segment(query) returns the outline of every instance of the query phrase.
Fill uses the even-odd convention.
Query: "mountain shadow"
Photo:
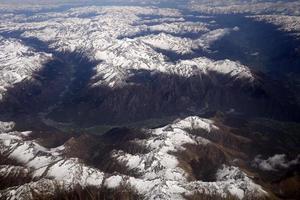
[[[49,116],[57,121],[72,122],[79,124],[89,125],[98,124],[123,124],[146,120],[172,116],[200,115],[209,112],[221,111],[226,112],[231,111],[243,113],[248,116],[257,117],[268,117],[283,120],[290,120],[299,121],[299,107],[295,102],[294,96],[282,86],[280,82],[273,81],[262,75],[257,75],[258,80],[253,83],[241,79],[237,79],[216,73],[210,73],[206,75],[196,75],[188,78],[173,74],[169,74],[144,70],[137,70],[132,73],[133,75],[127,79],[127,85],[114,88],[103,86],[83,90],[77,98],[62,104],[53,111]]]
[[[1,118],[15,121],[23,116],[38,116],[43,115],[48,119],[60,122],[76,124],[83,127],[97,125],[116,125],[133,123],[140,121],[155,119],[173,116],[200,115],[216,111],[242,113],[250,117],[265,117],[284,120],[300,121],[299,106],[293,94],[279,81],[275,81],[264,75],[256,73],[256,80],[252,82],[216,73],[201,74],[188,77],[172,74],[142,70],[132,70],[131,75],[124,86],[114,88],[104,85],[96,87],[90,87],[91,79],[95,73],[94,69],[99,62],[90,60],[83,51],[79,50],[72,52],[58,52],[52,49],[48,48],[47,44],[34,38],[21,40],[35,49],[53,53],[54,58],[48,62],[38,71],[34,73],[33,78],[24,80],[8,89],[0,106]],[[22,38],[19,33],[15,37]]]

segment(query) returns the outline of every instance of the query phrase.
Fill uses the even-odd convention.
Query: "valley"
[[[287,199],[299,199],[300,136],[299,55],[299,39],[286,28],[297,25],[284,24],[285,30],[265,16],[269,12],[278,14],[277,5],[285,6],[283,17],[294,3],[265,3],[252,3],[249,9],[244,10],[244,3],[225,6],[216,2],[214,6],[205,3],[197,5],[193,2],[177,2],[171,5],[166,1],[159,1],[153,7],[153,2],[146,2],[141,6],[132,6],[133,2],[118,5],[86,3],[83,7],[80,3],[49,7],[0,7],[0,55],[0,199],[122,199]],[[272,19],[284,19],[274,15]],[[268,6],[274,10],[267,12]]]

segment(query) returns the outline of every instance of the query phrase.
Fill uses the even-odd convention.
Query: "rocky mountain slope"
[[[204,111],[218,110],[227,111],[232,109],[252,115],[263,115],[294,120],[298,119],[297,109],[292,102],[294,97],[282,87],[237,61],[227,59],[223,60],[210,59],[204,56],[211,53],[210,48],[214,43],[232,33],[238,31],[238,27],[222,27],[210,22],[195,22],[179,10],[166,8],[124,7],[94,7],[73,8],[62,12],[40,13],[23,17],[16,15],[2,19],[1,29],[3,40],[17,40],[37,52],[44,52],[45,56],[38,61],[45,66],[35,65],[35,78],[31,81],[24,81],[19,84],[6,80],[14,87],[9,93],[2,92],[2,96],[6,96],[3,101],[2,112],[10,112],[10,108],[17,108],[27,113],[38,112],[48,113],[57,121],[65,122],[76,121],[82,123],[108,123],[113,124],[130,122],[163,116],[199,114]],[[3,71],[11,70],[19,71],[21,77],[31,66],[20,66],[16,69],[18,59],[24,59],[25,54],[18,55],[14,58],[10,58],[11,67],[6,67]],[[287,99],[276,98],[278,91],[286,93]],[[37,63],[29,51],[27,58],[33,63]],[[167,20],[172,21],[168,26],[163,25]],[[99,113],[108,113],[99,117]],[[32,102],[31,97],[38,100]]]
[[[212,13],[246,13],[249,20],[269,21],[284,27],[284,31],[297,30],[297,26],[282,18],[281,22],[253,12],[260,4],[253,5],[247,13],[241,4],[229,8],[222,4],[216,4],[213,10],[207,10],[194,1],[189,8],[194,12],[172,8],[126,6],[98,6],[52,7],[34,6],[30,8],[2,6],[0,10],[0,57],[0,199],[292,199],[299,199],[299,134],[300,106],[292,86],[281,79],[274,79],[271,73],[255,70],[252,66],[235,59],[214,57],[223,50],[214,48],[231,35],[239,34],[240,30],[238,22],[234,20],[230,25],[220,23]],[[276,10],[280,4],[266,3]],[[265,15],[264,7],[256,12]],[[288,8],[297,3],[283,4]]]
[[[236,124],[236,120],[243,120],[241,117],[227,116],[210,119],[205,119],[197,117],[190,117],[176,121],[161,128],[142,130],[122,128],[114,129],[101,136],[86,134],[70,134],[61,142],[52,143],[51,140],[63,133],[45,136],[43,132],[27,131],[15,131],[13,123],[2,122],[1,145],[1,182],[6,185],[1,192],[1,199],[19,199],[54,198],[62,192],[66,195],[90,188],[92,195],[95,191],[91,188],[98,188],[103,195],[120,191],[128,192],[146,199],[180,199],[197,194],[202,195],[218,195],[220,199],[230,195],[240,199],[245,198],[275,198],[275,195],[294,195],[298,192],[281,184],[297,178],[295,167],[299,165],[299,156],[290,152],[299,152],[299,137],[295,135],[280,135],[294,125],[284,126],[276,136],[268,136],[267,124],[260,121],[246,121]],[[284,159],[276,159],[279,155],[270,155],[273,150],[264,147],[269,142],[275,144],[281,141],[280,137],[293,141],[280,146],[273,146],[277,151],[288,157]],[[289,171],[295,173],[289,178],[284,178]],[[262,126],[264,129],[252,135],[251,131],[258,131]],[[277,126],[279,122],[270,122],[272,126]],[[261,167],[268,164],[273,167]],[[282,192],[286,189],[290,190],[288,193]],[[263,137],[271,137],[268,141]],[[274,174],[280,168],[280,172]],[[279,194],[277,188],[281,189]]]

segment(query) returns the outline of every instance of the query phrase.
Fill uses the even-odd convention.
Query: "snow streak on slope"
[[[188,181],[186,172],[178,166],[178,162],[177,157],[173,154],[177,151],[185,151],[184,144],[206,145],[210,143],[209,140],[189,134],[186,130],[191,128],[203,130],[209,132],[214,129],[218,129],[211,120],[194,117],[188,117],[161,128],[149,130],[150,138],[146,140],[135,140],[134,142],[144,146],[150,150],[148,153],[132,155],[121,151],[112,151],[112,158],[117,160],[121,163],[125,163],[127,168],[136,170],[142,176],[137,178],[120,174],[116,175],[105,174],[97,169],[88,166],[78,159],[74,158],[64,158],[64,146],[53,149],[48,149],[43,147],[34,141],[26,141],[22,132],[3,132],[0,134],[1,154],[22,164],[25,167],[4,167],[10,170],[5,173],[16,171],[30,172],[35,179],[40,181],[33,183],[25,184],[17,188],[13,187],[5,190],[3,193],[11,198],[16,195],[26,195],[26,192],[29,188],[34,189],[36,186],[38,191],[44,190],[41,185],[49,184],[53,181],[65,190],[71,190],[77,185],[84,187],[91,186],[100,187],[104,186],[108,188],[116,188],[123,184],[129,185],[134,188],[147,199],[153,199],[157,198],[166,199],[182,199],[184,195],[188,195],[194,192],[199,191],[209,194],[217,193],[225,197],[228,191],[239,198],[243,198],[246,193],[256,193],[256,195],[266,195],[261,187],[257,185],[244,173],[236,167],[223,166],[217,173],[217,180],[214,182]],[[47,192],[52,192],[52,185]]]
[[[201,137],[197,137],[190,134],[185,130],[190,128],[199,129],[209,132],[213,129],[218,129],[211,120],[204,119],[197,117],[189,117],[161,128],[155,129],[151,132],[152,136],[150,139],[139,141],[138,139],[136,142],[144,145],[151,150],[148,154],[136,155],[127,154],[121,151],[117,152],[112,156],[123,163],[125,162],[128,168],[138,170],[142,175],[141,179],[130,178],[126,183],[133,185],[149,199],[154,199],[158,198],[163,199],[181,199],[183,194],[187,195],[197,191],[210,194],[217,193],[225,197],[227,189],[232,195],[236,196],[239,198],[243,198],[246,193],[256,193],[260,195],[266,194],[261,187],[252,182],[246,175],[236,167],[222,166],[224,167],[217,172],[217,178],[216,182],[208,182],[196,181],[188,182],[186,173],[182,168],[178,167],[178,160],[172,153],[179,151],[184,151],[184,144],[206,145],[210,143],[210,141]]]
[[[253,16],[248,16],[258,21],[263,21],[276,25],[280,27],[280,30],[282,30],[295,35],[296,37],[300,38],[300,16],[279,15],[278,15],[257,15]]]
[[[41,146],[33,141],[23,141],[22,136],[22,132],[11,132],[7,133],[3,133],[0,135],[1,143],[1,154],[8,155],[12,159],[16,160],[24,165],[28,168],[35,169],[32,173],[34,178],[39,178],[43,177],[50,178],[54,178],[56,180],[64,182],[66,187],[71,187],[77,184],[84,185],[100,185],[102,181],[103,177],[103,173],[99,172],[95,169],[86,166],[77,159],[65,159],[60,156],[63,148],[47,149]]]
[[[203,23],[199,22],[174,22],[170,23],[168,22],[162,23],[165,21],[161,20],[160,19],[161,23],[160,24],[149,26],[149,30],[152,31],[157,31],[162,32],[175,34],[194,33],[198,33],[205,32],[209,31],[208,24]]]
[[[52,58],[53,55],[42,52],[38,52],[33,49],[26,46],[20,40],[12,39],[6,39],[0,36],[0,50],[1,48],[0,55],[0,102],[3,95],[7,88],[11,87],[15,84],[25,79],[29,79],[33,77],[34,72],[40,69],[43,65],[46,62]]]
[[[300,9],[300,1],[265,1],[267,2],[259,1],[221,1],[190,1],[188,6],[190,10],[199,12],[203,13],[214,14],[250,14],[249,18],[250,17],[255,19],[259,21],[264,21],[275,25],[280,26],[281,30],[295,34],[299,39],[300,29],[299,21]]]
[[[152,46],[156,48],[173,51],[179,54],[185,54],[192,53],[192,46],[193,41],[189,39],[185,38],[177,37],[163,33],[161,33],[157,35],[150,35],[140,38],[143,42]]]
[[[167,57],[158,51],[157,48],[176,53],[180,55],[188,54],[192,54],[194,50],[200,49],[207,50],[211,44],[230,33],[231,29],[211,29],[210,25],[205,23],[186,21],[182,18],[183,14],[178,10],[174,9],[170,9],[135,7],[85,7],[72,9],[59,13],[54,12],[39,14],[20,20],[17,18],[14,20],[8,19],[4,19],[0,30],[5,31],[23,31],[22,37],[35,37],[42,41],[49,43],[51,47],[59,51],[82,51],[87,53],[90,59],[102,61],[95,69],[96,73],[91,84],[95,85],[104,84],[111,87],[123,85],[133,70],[147,70],[166,73],[174,73],[181,76],[192,75],[192,70],[196,73],[205,72],[208,67],[204,68],[197,66],[198,62],[193,62],[196,66],[182,66],[180,60],[177,64],[169,63]],[[250,76],[250,70],[245,66],[241,67],[238,63],[231,62],[230,71],[249,71],[246,73]],[[158,24],[154,25],[145,23],[144,16],[155,16],[153,20]],[[198,33],[199,37],[194,39],[186,38],[179,35],[187,33]],[[212,71],[218,72],[219,66],[212,66],[216,62],[207,60]],[[164,24],[164,20],[179,21],[166,25]],[[134,36],[146,32],[148,36],[140,37]],[[151,34],[152,31],[161,33],[157,35]],[[225,74],[223,68],[220,73]],[[174,36],[169,34],[176,34],[179,36]],[[228,73],[226,75],[230,76],[232,74]],[[203,59],[199,58],[195,61]]]
[[[165,50],[172,51],[178,54],[189,54],[193,53],[193,50],[201,49],[206,50],[216,41],[221,39],[223,37],[228,34],[230,34],[231,30],[229,29],[214,29],[216,30],[209,31],[206,33],[202,35],[197,39],[191,39],[183,37],[179,37],[173,36],[169,34],[161,33],[157,35],[149,35],[144,37],[138,38],[138,39],[147,44],[148,44],[153,47]]]
[[[288,168],[291,166],[296,165],[300,163],[300,155],[299,155],[294,159],[290,161],[288,161],[285,154],[275,154],[275,155],[265,160],[261,158],[261,155],[256,156],[252,164],[253,166],[265,171],[276,171],[284,168]]]
[[[279,14],[300,15],[300,5],[299,1],[262,1],[245,1],[241,0],[233,1],[215,0],[213,1],[199,0],[197,1],[190,1],[188,7],[192,10],[201,12],[206,13],[214,14],[221,13],[244,13],[259,14],[263,14],[274,13]]]
[[[121,41],[117,41],[116,44],[110,46],[103,51],[98,51],[95,56],[98,59],[104,61],[96,67],[97,72],[93,80],[100,80],[93,85],[106,84],[112,87],[119,84],[123,85],[125,81],[131,74],[132,70],[146,70],[179,75],[185,77],[189,77],[198,74],[206,74],[211,71],[225,75],[229,77],[246,78],[246,83],[255,80],[249,68],[233,61],[225,60],[216,61],[201,57],[190,60],[182,60],[175,63],[171,63],[167,61],[165,56],[155,50],[157,48],[172,51],[179,54],[185,54],[192,53],[193,49],[197,49],[201,48],[205,49],[209,48],[210,44],[222,37],[230,31],[226,29],[218,29],[205,34],[196,40],[189,39],[180,37],[176,37],[162,33],[158,35],[149,35],[149,36],[132,39],[126,39]]]

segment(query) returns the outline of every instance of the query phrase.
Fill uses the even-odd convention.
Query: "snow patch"
[[[253,162],[252,161],[252,166],[253,166],[260,169],[264,171],[276,171],[280,169],[288,168],[293,165],[296,165],[300,163],[300,155],[297,156],[294,160],[288,161],[285,154],[275,154],[275,155],[264,160],[261,155],[256,156]]]
[[[111,189],[118,188],[116,187],[120,186],[121,183],[123,179],[122,176],[116,175],[117,176],[112,176],[108,178],[106,178],[104,184],[107,188]]]

